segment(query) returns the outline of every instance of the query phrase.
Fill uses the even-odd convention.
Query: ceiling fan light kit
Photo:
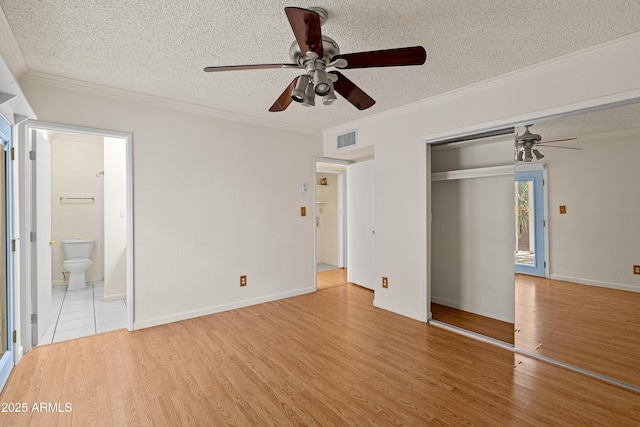
[[[520,162],[532,162],[534,155],[537,161],[545,157],[536,147],[555,148],[578,150],[582,148],[574,147],[555,146],[545,145],[554,142],[574,140],[578,138],[566,138],[546,141],[542,141],[542,135],[532,133],[529,129],[532,125],[525,125],[525,130],[522,135],[516,136],[516,159]]]
[[[361,89],[339,72],[335,70],[327,71],[328,68],[344,69],[417,65],[423,65],[426,60],[426,50],[420,46],[345,54],[341,54],[337,43],[329,37],[322,35],[320,27],[326,22],[329,13],[324,9],[316,6],[306,9],[295,7],[286,7],[285,11],[295,38],[289,50],[289,56],[293,63],[287,64],[264,64],[206,67],[203,71],[210,72],[282,68],[294,68],[303,69],[304,73],[294,79],[271,107],[268,111],[275,112],[283,111],[294,101],[305,106],[315,106],[315,95],[321,96],[323,105],[332,105],[336,100],[335,91],[361,111],[374,105],[375,101]]]

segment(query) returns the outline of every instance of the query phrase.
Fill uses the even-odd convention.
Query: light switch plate
[[[559,208],[560,214],[566,214],[566,207],[565,205],[561,205]]]
[[[301,207],[300,215],[302,216],[306,216],[306,207]]]

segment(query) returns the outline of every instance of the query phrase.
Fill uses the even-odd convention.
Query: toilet
[[[65,259],[62,267],[70,273],[67,291],[87,288],[85,274],[86,270],[90,268],[92,264],[91,258],[95,242],[95,239],[73,239],[71,240],[62,240],[63,251]]]

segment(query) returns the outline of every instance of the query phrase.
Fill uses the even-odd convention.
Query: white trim
[[[585,100],[532,112],[525,113],[496,120],[448,130],[423,136],[424,142],[467,136],[477,133],[481,133],[504,128],[510,126],[518,126],[535,122],[557,118],[625,105],[640,102],[640,89],[635,89],[621,93]]]
[[[122,293],[120,294],[116,294],[108,296],[105,296],[103,299],[104,302],[108,302],[122,300],[126,300],[127,298],[127,293]]]
[[[491,90],[490,88],[501,84],[505,81],[545,72],[561,64],[573,61],[578,58],[587,56],[616,47],[635,42],[640,38],[640,32],[632,34],[567,54],[563,56],[539,63],[466,86],[392,109],[384,111],[325,129],[324,131],[336,131],[340,129],[358,128],[370,122],[419,111],[432,103],[437,103],[462,96],[470,92]],[[531,121],[565,114],[569,112],[585,110],[604,105],[628,102],[634,99],[640,99],[640,89],[560,106],[537,112],[544,113],[532,118],[528,113],[473,125],[462,128],[457,128],[424,136],[424,140],[435,140],[466,135],[504,128],[516,124],[530,123]]]
[[[218,313],[273,301],[315,292],[315,287],[309,287],[301,289],[275,294],[265,296],[237,302],[208,307],[160,317],[134,323],[134,329],[137,330],[194,318]]]
[[[19,183],[18,206],[19,204],[19,230],[20,282],[19,286],[20,300],[20,323],[16,329],[20,331],[22,345],[24,353],[28,353],[32,348],[31,329],[31,289],[30,285],[31,277],[31,264],[29,242],[29,232],[31,224],[29,206],[30,202],[29,189],[29,185],[30,181],[28,153],[29,130],[24,122],[19,125],[18,142],[17,146],[19,167],[18,179]]]
[[[339,217],[338,228],[338,268],[346,268],[347,264],[347,229],[348,225],[346,220],[347,216],[347,186],[346,171],[338,173],[338,213]]]
[[[589,279],[566,276],[561,275],[551,274],[549,278],[553,280],[564,281],[578,284],[601,287],[620,290],[635,292],[640,292],[640,287],[636,286],[629,285],[609,282],[598,281]]]
[[[325,157],[316,157],[318,156],[314,157],[314,163],[320,162],[321,163],[329,163],[343,165],[347,166],[356,162],[349,160],[338,159]]]
[[[0,8],[0,56],[3,58],[11,72],[14,76],[19,77],[23,74],[28,71],[28,67],[9,24],[2,10]]]
[[[549,213],[548,174],[547,165],[542,163],[543,179],[543,198],[544,202],[543,211],[545,224],[544,229],[544,250],[545,256],[544,263],[545,278],[549,278],[550,272],[550,256],[549,252],[550,248],[549,238]]]
[[[546,167],[546,163],[517,163],[515,167],[515,171],[518,172],[531,172],[536,171],[545,170]]]
[[[431,181],[433,182],[449,180],[470,179],[477,178],[501,176],[514,175],[514,165],[507,165],[505,166],[500,166],[459,170],[440,172],[431,174]]]
[[[25,144],[22,140],[30,128],[54,131],[89,134],[104,137],[110,137],[124,139],[126,143],[126,179],[127,193],[126,212],[127,246],[126,250],[127,268],[127,296],[126,300],[128,320],[128,331],[134,330],[134,305],[135,301],[134,294],[134,219],[133,190],[133,135],[127,132],[67,125],[40,121],[30,120],[21,125],[21,148],[20,155],[23,162],[28,166]],[[28,214],[28,204],[20,205],[24,210],[23,214],[26,220],[24,228],[21,233],[22,241],[27,241],[29,219]],[[28,281],[21,279],[21,295],[28,295]],[[31,313],[30,304],[20,308],[26,312],[22,316],[25,323],[25,317]],[[26,277],[21,274],[21,278]],[[29,330],[30,336],[30,328],[24,328]]]
[[[21,78],[23,82],[40,84],[107,97],[185,112],[211,117],[272,128],[313,135],[322,135],[320,129],[280,122],[268,119],[260,118],[200,105],[115,88],[35,71],[29,71]]]

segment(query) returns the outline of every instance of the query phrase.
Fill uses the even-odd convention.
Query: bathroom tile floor
[[[127,327],[127,306],[124,300],[108,302],[103,302],[104,288],[104,282],[87,283],[87,289],[67,291],[67,286],[54,286],[52,293],[52,314],[49,326],[39,345],[48,344],[77,338]]]

